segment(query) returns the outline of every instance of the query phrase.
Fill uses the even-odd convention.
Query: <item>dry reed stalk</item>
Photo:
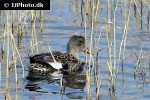
[[[116,79],[117,75],[116,60],[116,17],[115,19],[116,15],[117,5],[118,2],[114,2],[115,4],[114,5],[114,9],[113,16],[114,14],[113,20],[114,18],[113,26],[114,24],[113,29],[113,44],[114,44],[113,48],[114,52],[113,50],[114,61],[113,59],[114,63],[112,67],[112,60],[111,49],[112,51],[111,46],[110,31],[110,22],[111,24],[110,16],[111,8],[110,1],[108,0],[107,4],[108,8],[108,12],[106,13],[108,13],[107,20],[108,25],[107,26],[107,35],[108,49],[108,53],[109,61],[107,61],[108,66],[110,75],[110,83],[111,87],[110,88],[112,93],[114,93],[114,92],[116,88]]]
[[[41,20],[43,17],[43,10],[40,10],[39,13],[40,13],[39,16]]]
[[[93,0],[84,0],[83,3],[84,1],[85,14],[86,12],[87,19],[89,22],[90,26],[92,26],[92,14],[94,10],[93,11],[93,7],[95,9],[93,6],[93,4],[96,0],[91,1]]]
[[[84,27],[84,32],[85,34],[84,34],[86,38],[86,32],[87,23],[86,19],[88,19],[88,22],[89,20],[91,26],[90,41],[90,49],[88,50],[92,51],[92,48],[94,36],[94,23],[96,23],[97,16],[98,14],[99,0],[84,0],[85,15],[84,24],[85,22]],[[92,55],[90,55],[88,62],[88,67],[86,71],[86,75],[87,89],[86,95],[87,99],[91,99],[91,86],[90,88],[91,82],[90,84],[91,80],[90,76],[91,74],[91,63],[92,61],[92,65],[95,66],[94,64],[94,60]],[[87,54],[86,56],[86,63],[87,61]]]
[[[93,38],[94,34],[94,19],[95,17],[94,16],[96,12],[94,12],[95,6],[95,0],[93,0],[93,3],[91,0],[92,4],[92,13],[91,17],[92,15],[91,20],[91,28],[90,41],[90,51],[92,51]],[[91,53],[89,61],[87,62],[89,62],[88,71],[87,70],[89,76],[90,74],[90,69],[91,71],[90,65],[91,67],[91,60],[93,62],[93,66],[94,66],[94,62],[92,54]],[[90,80],[90,75],[88,78],[87,76],[88,82],[88,95],[91,100],[91,95],[90,82],[91,78]]]
[[[110,22],[111,24],[110,15],[111,8],[110,4],[110,0],[108,0],[107,3],[107,9],[108,7],[107,12],[107,23],[108,23],[106,27],[107,31],[107,37],[108,49],[108,53],[109,61],[107,61],[108,66],[110,75],[111,78],[110,83],[112,86],[113,78],[113,72],[112,65],[111,52],[111,48],[110,35]],[[111,86],[111,88],[112,88],[112,87]]]
[[[98,46],[100,42],[102,32],[103,28],[102,30],[101,28],[100,33],[97,40],[97,47],[98,47]],[[97,49],[98,49],[98,48],[97,48]]]
[[[140,20],[138,15],[137,14],[137,8],[135,2],[134,5],[134,16],[137,24],[137,28],[141,27],[139,25],[140,21],[138,20]]]
[[[116,89],[116,79],[117,75],[116,62],[116,17],[117,3],[119,2],[115,2],[114,15],[114,22],[113,23],[114,27],[113,31],[114,29],[113,35],[114,33],[114,42],[113,40],[114,44],[114,56],[113,54],[114,58],[114,65],[112,71],[113,69],[113,82],[112,82],[114,86],[114,89]]]
[[[2,10],[0,10],[0,19],[2,19],[4,15],[3,13],[5,12]]]
[[[87,17],[86,17],[86,12],[84,12],[84,17],[86,18],[84,19],[84,38],[85,38],[85,44],[87,49],[87,22],[86,21],[87,20]],[[86,65],[88,61],[87,61],[87,53],[86,53]],[[86,3],[87,2],[82,0],[82,4],[83,4],[83,2]],[[81,11],[82,11],[82,8],[81,8]],[[80,5],[83,6],[83,5]],[[86,9],[86,8],[85,8]],[[86,10],[85,10],[86,11]]]
[[[138,28],[142,29],[142,8],[141,9],[138,8],[138,3],[137,3],[137,0],[134,0],[134,17],[135,17],[137,24]],[[141,3],[141,7],[143,7],[143,4]],[[137,11],[138,13],[136,13]],[[138,17],[137,15],[139,15]],[[141,2],[143,2],[141,1]],[[140,25],[139,25],[140,24]]]
[[[96,65],[95,63],[96,66],[94,74],[97,75],[99,73],[98,64],[99,61],[98,56],[98,52],[97,50],[96,61]]]
[[[84,24],[84,14],[87,14],[84,12],[83,14],[83,7],[85,3],[84,0],[82,0],[81,3],[81,25],[85,26],[84,25],[83,22]]]
[[[17,84],[18,82],[17,72],[16,63],[16,53],[14,45],[16,45],[14,43],[16,42],[11,38],[12,48],[12,50],[13,62],[15,70],[15,79]],[[13,24],[14,26],[14,19],[13,21],[14,15],[13,14],[14,12],[13,10],[11,14],[12,14],[12,23],[11,21],[12,25],[12,28],[11,26],[12,31],[10,33],[11,37],[13,37],[14,37],[14,29]]]
[[[23,21],[23,24],[21,29],[23,31],[26,24],[26,34],[28,32],[28,27],[27,28],[28,24],[26,22],[27,21],[27,15],[28,15],[29,11],[24,11],[22,15],[23,15],[21,19],[24,17],[24,21]],[[25,17],[24,17],[25,16]]]
[[[140,53],[138,57],[138,58],[135,70],[137,73],[137,67],[140,67],[140,62],[142,61],[140,61],[142,54],[142,49],[141,47]]]
[[[90,81],[89,68],[87,66],[86,73],[86,85],[87,83],[86,92],[86,99],[90,99],[90,90],[91,92],[90,87]],[[87,20],[86,22],[87,18],[86,15],[87,17],[86,13],[87,15],[87,10],[89,6],[89,4],[88,0],[83,2],[85,2],[85,21],[84,19],[85,23],[84,21],[85,25],[85,36],[88,36],[86,34],[87,22]],[[86,56],[86,64],[88,62],[87,57],[87,53]]]
[[[19,100],[18,97],[18,84],[16,84],[16,88],[14,89],[16,89],[15,94],[15,100]]]
[[[1,57],[3,61],[4,57],[4,52],[5,54],[4,49],[5,46],[4,45],[6,41],[5,40],[4,38],[2,45],[1,52]],[[6,25],[4,23],[4,34],[3,35],[5,39],[7,33],[6,32]]]
[[[7,39],[7,53],[6,66],[7,64],[6,69],[6,93],[7,95],[8,90],[8,86],[9,74],[9,52],[10,54],[9,45],[9,41],[10,37],[9,32],[9,25],[10,27],[9,22],[9,11],[6,11],[6,21],[7,19],[6,23],[6,27]],[[7,97],[8,96],[6,96],[6,97]]]
[[[140,13],[140,11],[137,5],[137,0],[134,0],[134,3],[136,7],[138,14],[138,15],[142,15]],[[141,18],[143,17],[139,16],[141,20]]]
[[[39,50],[38,49],[38,48],[37,35],[36,37],[35,25],[36,17],[38,13],[39,12],[35,12],[35,15],[33,11],[31,11],[31,17],[32,23],[31,21],[32,31],[32,38],[33,46],[35,43],[36,49],[37,53],[36,51],[37,55]]]
[[[87,85],[86,90],[86,99],[88,100],[90,96],[89,97],[90,93],[90,77],[88,67],[86,70],[86,81]],[[87,41],[87,37],[86,39],[87,35],[86,32],[87,28],[86,15],[86,11],[84,15],[85,16],[84,23],[84,33],[85,41]],[[87,3],[87,1],[84,1],[85,5],[85,10],[85,12],[87,8],[86,7],[87,6],[89,5],[86,5]],[[86,65],[88,61],[87,57],[87,53],[86,55]],[[87,47],[87,44],[86,45]]]
[[[32,30],[31,34],[32,33],[31,37],[32,35],[30,46],[33,47],[34,50],[34,43],[35,45],[34,40],[34,35],[33,28],[35,27],[32,26],[33,24],[33,20],[31,23],[32,29],[31,32]],[[31,49],[32,49],[32,48],[31,47]],[[32,54],[33,54],[33,53],[32,52]]]
[[[32,35],[31,34],[32,37],[30,41],[31,55],[33,55],[34,47],[36,47],[36,51],[37,55],[39,51],[38,49],[38,46],[37,37],[35,29],[35,24],[36,18],[38,13],[34,13],[34,11],[32,10],[29,12],[27,13],[30,13],[31,17],[31,21],[32,31],[31,29],[32,33],[31,31]],[[26,33],[28,31],[27,27],[28,25],[26,27]]]
[[[58,62],[54,59],[56,58],[54,57],[50,47],[50,45],[47,47],[49,47],[49,51],[51,55],[54,62],[56,63]],[[57,70],[59,69],[58,67]]]
[[[43,33],[43,23],[44,25],[43,19],[41,19],[40,26],[40,32]]]
[[[125,11],[125,20],[127,20],[125,23],[125,27],[123,33],[122,40],[121,41],[119,54],[118,63],[118,67],[119,65],[121,53],[122,52],[122,62],[124,60],[125,56],[126,40],[127,39],[128,27],[129,23],[130,19],[129,21],[130,17],[130,11],[132,3],[132,0],[131,0],[129,4],[128,10],[128,12],[126,8]],[[123,50],[122,51],[122,46],[123,46]],[[126,5],[126,0],[125,3]],[[128,17],[127,15],[128,13]]]
[[[142,19],[143,13],[143,4],[142,0],[141,1],[141,7],[140,12],[141,18],[141,27],[140,27],[142,31],[142,27],[143,25],[142,22],[143,23]]]
[[[62,96],[63,92],[63,81],[61,77],[60,84],[60,93]],[[50,45],[48,45],[50,54],[51,54],[52,58],[55,63],[57,63],[57,62],[54,57],[50,47]],[[57,67],[57,69],[58,69],[58,68]]]
[[[16,53],[14,45],[15,40],[14,42],[13,39],[11,39],[12,43],[12,53],[13,59],[13,63],[15,70],[15,78],[17,84],[18,82],[17,72],[16,63]],[[13,34],[11,33],[10,33],[11,35]]]
[[[100,91],[101,79],[99,74],[97,74],[96,77],[96,100],[100,100]]]
[[[43,30],[42,32],[43,26],[43,10],[40,10],[40,31],[42,34]]]
[[[130,18],[130,11],[132,4],[132,0],[131,0],[129,4],[129,8],[127,12],[128,13],[127,18],[127,22],[125,22],[125,26],[124,31],[125,36],[123,44],[123,51],[122,53],[123,57],[124,60],[125,56],[126,43],[128,31]]]
[[[11,52],[13,57],[13,61],[12,61],[14,65],[15,71],[15,76],[16,84],[18,84],[17,70],[16,65],[17,67],[16,61],[17,57],[16,56],[16,52],[18,56],[22,66],[23,79],[24,77],[24,65],[23,65],[21,57],[15,42],[14,35],[14,12],[12,11],[13,12],[6,11],[6,17],[7,15],[6,21],[7,19],[6,27],[6,31],[4,30],[5,33],[3,33],[7,35],[7,57],[6,66],[7,64],[6,73],[6,91],[8,88],[8,84],[9,70],[9,58],[10,54],[9,56],[10,52]],[[12,51],[10,49],[10,43],[12,43],[12,45],[11,48],[12,46]],[[19,16],[18,18],[20,18]],[[19,31],[19,28],[18,29]]]
[[[107,10],[107,16],[108,14],[107,19],[107,24],[108,22],[107,29],[107,35],[108,49],[108,55],[109,59],[108,64],[109,62],[110,69],[112,69],[112,65],[111,52],[111,47],[110,34],[110,22],[111,24],[110,15],[111,8],[110,4],[110,0],[108,0],[107,5],[108,9]]]
[[[123,0],[120,0],[120,7],[121,11],[120,9],[122,15],[122,8]]]
[[[63,95],[63,81],[61,77],[60,84],[60,94]]]
[[[22,20],[21,15],[21,11],[18,10],[17,13],[17,29],[18,33],[17,31],[18,36],[22,36],[20,35],[21,31],[21,24]],[[20,40],[18,37],[18,42]]]
[[[94,16],[95,14],[94,23],[96,23],[98,13],[99,7],[98,9],[100,0],[97,0],[96,5],[95,12]]]
[[[91,93],[90,80],[90,76],[88,68],[86,71],[86,85],[87,83],[86,92],[86,100],[90,100],[91,98]]]
[[[94,1],[96,0],[93,0],[92,5],[92,19],[90,20],[92,20],[91,24],[91,28],[90,39],[90,51],[92,51],[93,38],[94,34],[94,7],[95,9]],[[89,69],[90,71],[90,67],[92,59],[92,54],[90,55],[89,64]]]
[[[30,43],[31,55],[33,55],[33,47],[34,49],[32,40],[31,38]]]
[[[14,46],[15,49],[18,55],[20,62],[22,66],[22,67],[23,79],[24,77],[24,67],[21,56],[15,42],[15,40],[12,34],[11,35],[11,39],[13,40]]]
[[[100,72],[99,70],[101,70],[97,67],[99,66],[98,63],[98,53],[97,51],[96,62],[96,66],[94,74],[95,78],[96,90],[96,100],[100,100],[100,91],[101,79],[99,71]]]
[[[11,14],[12,17],[11,22],[12,23],[11,26],[12,26],[11,29],[13,31],[11,31],[14,36],[14,11],[12,11]]]
[[[148,21],[147,20],[148,24],[148,31],[150,35],[150,0],[148,2],[148,14],[147,19]]]
[[[87,28],[86,19],[86,12],[85,14],[85,20],[84,29],[84,33],[85,41],[86,45],[85,43],[87,49],[87,36],[86,32]],[[88,61],[87,56],[87,52],[86,54],[86,65]]]
[[[8,90],[6,90],[5,99],[6,100],[11,100],[11,98],[10,94]]]
[[[109,73],[112,78],[113,74],[110,63],[109,62],[108,60],[107,63],[109,69]]]
[[[116,15],[117,5],[118,1],[115,5],[116,5],[114,9],[114,23],[113,21],[114,25],[113,23],[114,27],[114,67],[113,65],[114,69],[113,68],[114,72],[115,70],[114,75],[116,71],[115,72],[116,68]]]

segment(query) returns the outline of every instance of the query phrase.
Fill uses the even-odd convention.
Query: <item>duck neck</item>
[[[71,48],[67,46],[67,50],[66,51],[67,53],[72,55],[77,59],[79,59],[79,50],[73,47],[71,47]]]
[[[68,53],[72,55],[77,59],[79,59],[79,53],[80,52],[76,51],[73,50]]]

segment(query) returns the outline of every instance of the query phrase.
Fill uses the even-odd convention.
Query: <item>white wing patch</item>
[[[62,68],[63,68],[62,65],[62,63],[54,62],[48,62],[53,68],[58,70]]]

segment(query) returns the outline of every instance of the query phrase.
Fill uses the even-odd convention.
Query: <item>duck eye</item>
[[[81,43],[86,43],[83,41],[78,41]]]
[[[79,41],[78,44],[80,46],[84,44],[86,42],[82,41]]]

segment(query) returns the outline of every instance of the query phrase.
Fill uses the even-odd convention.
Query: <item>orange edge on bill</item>
[[[93,56],[93,53],[87,49],[84,49],[84,53],[85,52],[88,54],[92,54]]]

